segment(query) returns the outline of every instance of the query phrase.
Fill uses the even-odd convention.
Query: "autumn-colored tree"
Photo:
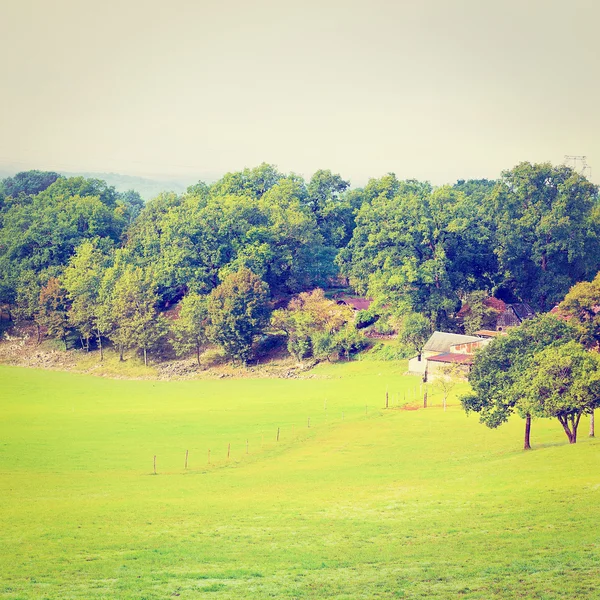
[[[69,329],[68,313],[69,307],[69,303],[67,292],[57,277],[51,277],[45,285],[41,288],[39,300],[38,319],[41,325],[45,326],[49,335],[61,339],[65,345],[65,350],[68,350],[67,341],[67,336]]]

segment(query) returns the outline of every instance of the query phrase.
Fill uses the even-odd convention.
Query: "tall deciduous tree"
[[[579,343],[572,341],[566,344],[546,348],[534,355],[529,367],[525,369],[518,384],[525,395],[525,404],[530,412],[543,417],[556,417],[561,424],[571,445],[576,443],[578,426],[582,415],[592,413],[600,404],[600,359],[596,353],[590,353]]]
[[[526,401],[528,392],[522,385],[523,375],[531,364],[535,354],[548,347],[567,343],[575,338],[576,332],[568,324],[549,315],[545,315],[525,322],[520,326],[509,330],[508,334],[494,339],[477,353],[473,367],[468,378],[473,392],[460,398],[466,412],[479,412],[481,422],[491,428],[495,428],[508,420],[509,416],[515,412],[526,420],[524,448],[530,449],[531,407]]]
[[[495,262],[491,240],[492,235],[480,206],[463,193],[446,186],[432,192],[410,186],[393,198],[383,194],[362,206],[358,213],[353,236],[348,246],[340,251],[337,259],[343,274],[347,275],[361,293],[368,293],[383,303],[395,306],[401,312],[420,312],[429,317],[437,328],[446,326],[459,305],[459,294],[470,289],[482,289],[488,287],[493,277]]]
[[[497,231],[496,250],[504,283],[515,291],[517,296],[532,303],[534,307],[543,310],[560,300],[575,282],[583,280],[596,273],[600,264],[600,223],[597,210],[598,188],[567,166],[553,166],[548,163],[538,164],[522,163],[504,173],[492,197],[492,202]]]
[[[431,322],[423,315],[419,313],[412,313],[412,312],[403,317],[399,337],[399,342],[413,348],[418,354],[419,360],[421,360],[422,351],[425,344],[431,334]]]
[[[166,333],[167,327],[164,317],[158,314],[156,308],[158,297],[155,292],[155,283],[150,273],[138,267],[126,266],[121,275],[115,283],[111,305],[111,309],[114,315],[116,325],[111,336],[121,350],[121,359],[123,349],[129,347],[137,347],[142,351],[145,365],[148,365],[148,351],[158,346]]]
[[[172,325],[173,337],[172,343],[178,356],[181,356],[193,350],[195,351],[198,366],[201,366],[200,355],[202,348],[207,342],[208,313],[207,306],[207,298],[194,293],[190,293],[181,300],[178,319]]]
[[[214,289],[208,296],[207,305],[209,324],[207,331],[209,339],[220,346],[232,357],[246,364],[252,353],[252,344],[255,337],[263,331],[269,320],[270,312],[268,304],[269,294],[267,285],[256,275],[248,269],[242,268],[238,272],[228,275],[221,284]]]
[[[101,240],[85,241],[77,248],[66,269],[63,276],[63,282],[71,303],[69,314],[69,321],[80,333],[81,337],[86,341],[85,347],[89,350],[89,340],[95,337],[100,353],[100,360],[104,359],[102,337],[107,334],[109,328],[102,316],[106,309],[103,305],[106,299],[102,295],[102,278],[111,262],[111,257],[101,246]]]

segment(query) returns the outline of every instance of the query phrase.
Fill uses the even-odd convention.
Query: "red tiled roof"
[[[429,357],[425,360],[429,361],[447,363],[469,364],[473,364],[474,356],[465,354],[455,353],[445,353],[443,354],[437,355]]]
[[[494,297],[489,297],[484,300],[484,305],[495,310],[500,311],[505,311],[507,306],[506,303],[499,299]]]
[[[342,296],[337,299],[337,303],[342,303],[348,305],[352,307],[356,310],[366,310],[369,308],[373,301],[372,299],[356,297],[355,298],[346,296]]]

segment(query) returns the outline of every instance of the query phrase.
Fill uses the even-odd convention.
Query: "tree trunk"
[[[567,417],[565,416],[561,417],[557,417],[563,428],[568,438],[570,444],[575,444],[577,440],[577,433],[579,422],[581,417],[581,413],[574,417],[575,416]]]
[[[120,360],[122,363],[124,359],[123,356],[123,350],[124,352],[123,346],[124,345],[120,344],[119,345]]]
[[[148,366],[147,355],[147,351],[145,347],[143,350],[144,360],[144,362],[146,367]]]
[[[200,347],[198,344],[196,347],[196,353],[197,363],[199,367],[201,366],[200,355]]]
[[[101,339],[101,335],[99,330],[97,330],[97,336],[98,344],[100,352],[100,357],[101,363],[103,360],[103,348]]]
[[[39,324],[37,323],[36,322],[37,332],[37,344],[39,345],[41,342],[41,328]]]
[[[594,416],[594,411],[593,409],[590,415],[590,422],[589,437],[595,437],[595,433],[594,424],[595,426],[594,420],[595,414]]]
[[[524,450],[532,449],[531,448],[530,442],[531,422],[531,415],[527,413],[526,418],[525,430],[524,443]]]
[[[446,402],[447,400],[446,395],[444,395],[443,400],[443,410],[446,411]]]
[[[67,339],[66,334],[64,337],[63,335],[63,340],[65,347],[65,351],[68,351]]]

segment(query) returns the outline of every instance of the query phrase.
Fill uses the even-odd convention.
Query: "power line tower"
[[[591,167],[587,163],[587,156],[568,155],[564,155],[564,165],[571,167],[575,171],[579,173],[588,179],[592,178],[591,177]]]

